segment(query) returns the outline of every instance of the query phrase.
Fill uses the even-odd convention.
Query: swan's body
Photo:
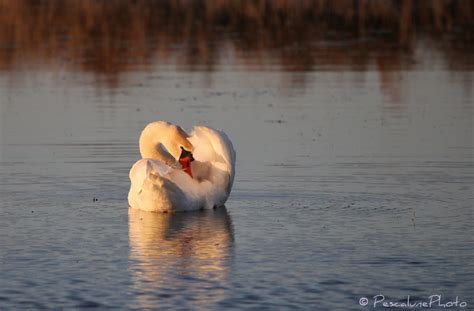
[[[207,209],[224,205],[230,193],[234,179],[235,167],[235,152],[231,142],[225,133],[204,126],[195,126],[189,135],[179,127],[167,122],[158,121],[149,124],[143,131],[140,138],[140,151],[142,158],[134,164],[130,171],[131,188],[128,197],[130,207],[146,211],[163,212],[184,211],[202,209]],[[179,157],[181,147],[187,150],[192,151],[195,161],[191,162],[192,177],[183,171],[177,161]]]

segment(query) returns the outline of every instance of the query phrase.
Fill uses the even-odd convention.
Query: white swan
[[[146,211],[161,212],[185,211],[210,208],[223,206],[229,196],[233,183],[235,171],[235,152],[231,142],[225,133],[208,127],[200,126],[195,126],[189,135],[180,127],[164,121],[157,121],[147,125],[141,134],[139,142],[140,151],[142,158],[134,164],[130,171],[131,186],[128,197],[129,207]]]

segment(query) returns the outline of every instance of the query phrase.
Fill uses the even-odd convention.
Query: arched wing
[[[200,157],[217,162],[221,163],[224,170],[228,172],[229,176],[229,181],[225,191],[229,194],[233,184],[235,173],[235,168],[236,154],[232,143],[228,137],[224,132],[209,127],[199,126],[195,126],[190,136],[190,139],[194,146],[194,151],[195,157]]]

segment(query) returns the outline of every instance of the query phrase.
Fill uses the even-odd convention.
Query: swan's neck
[[[180,145],[181,146],[188,150],[192,150],[192,145],[187,139],[187,134],[180,128],[170,123],[157,121],[150,124],[144,129],[140,137],[139,145],[142,158],[148,158],[158,160],[163,162],[170,166],[176,165],[181,153]]]
[[[140,139],[140,153],[143,158],[148,158],[158,160],[169,165],[175,165],[177,161],[175,156],[173,155],[170,147],[168,142],[152,137],[142,135]]]

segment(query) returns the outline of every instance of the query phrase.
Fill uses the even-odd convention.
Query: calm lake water
[[[111,68],[98,68],[93,56],[83,52],[57,59],[49,54],[51,42],[34,57],[36,49],[24,51],[21,43],[0,45],[0,304],[0,309],[203,309],[251,309],[372,310],[375,295],[384,295],[387,301],[429,301],[429,295],[442,295],[442,303],[458,300],[466,302],[468,310],[474,307],[473,226],[473,95],[474,61],[471,45],[460,49],[436,46],[420,37],[407,49],[394,49],[371,39],[318,40],[308,45],[285,43],[285,48],[243,51],[228,42],[239,42],[239,34],[223,33],[230,40],[219,43],[219,55],[208,55],[212,62],[203,61],[200,53],[196,63],[189,63],[188,46],[172,43],[170,56],[148,55],[145,60],[133,56],[113,59]],[[128,211],[129,168],[139,159],[138,138],[143,127],[152,120],[167,120],[188,129],[199,123],[226,131],[237,151],[237,171],[234,189],[224,209],[170,215]],[[368,297],[369,306],[359,306],[359,298]],[[101,47],[103,36],[90,41]],[[87,48],[81,45],[70,45],[71,50]],[[185,62],[178,60],[188,54]]]

